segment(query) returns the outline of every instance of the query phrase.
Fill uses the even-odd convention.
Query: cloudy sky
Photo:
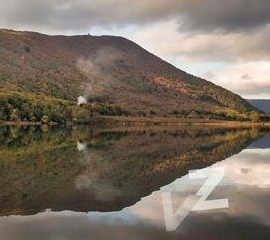
[[[9,28],[17,30],[29,30],[52,34],[82,34],[89,33],[93,35],[119,35],[129,38],[148,50],[184,70],[191,73],[207,79],[225,87],[245,97],[252,98],[270,98],[270,0],[138,0],[58,0],[0,0],[0,28]]]

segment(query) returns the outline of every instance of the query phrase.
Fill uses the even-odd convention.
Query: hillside
[[[258,109],[259,109],[264,112],[266,113],[270,113],[270,100],[268,99],[256,99],[252,100],[247,100],[249,103]]]
[[[114,113],[123,113],[135,116],[147,116],[151,115],[164,116],[174,115],[196,118],[242,119],[249,116],[249,112],[257,110],[239,96],[210,82],[185,73],[143,49],[133,42],[121,37],[105,36],[98,37],[89,35],[81,36],[51,36],[30,32],[18,32],[10,30],[0,30],[0,92],[3,99],[6,92],[22,95],[30,94],[39,98],[44,96],[55,99],[67,100],[74,103],[80,95],[87,97],[89,101],[118,109]],[[18,107],[9,102],[7,104],[12,105],[16,112],[21,116],[21,102]],[[22,103],[28,102],[27,106],[32,109],[31,101],[26,100]],[[9,109],[9,119],[14,109]],[[1,109],[2,115],[5,115],[6,109]],[[110,114],[110,110],[105,113]],[[26,115],[26,119],[31,118]]]

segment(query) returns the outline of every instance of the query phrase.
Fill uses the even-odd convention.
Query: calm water
[[[74,128],[0,127],[0,240],[93,240],[110,239],[125,240],[192,239],[270,239],[270,132],[267,128],[237,129],[188,127],[179,129],[156,128],[152,129],[118,129],[110,130],[81,127]],[[207,195],[208,210],[198,204],[201,198]],[[215,206],[215,200],[221,201],[219,206]]]

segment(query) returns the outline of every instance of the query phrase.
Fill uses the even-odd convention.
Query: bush
[[[261,118],[260,114],[257,112],[253,112],[250,114],[250,118],[252,122],[259,122]]]
[[[44,115],[41,119],[42,124],[48,124],[49,122],[49,117],[46,115]]]

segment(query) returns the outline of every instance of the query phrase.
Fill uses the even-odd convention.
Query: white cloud
[[[270,61],[257,61],[259,62],[239,63],[231,66],[221,71],[216,73],[213,79],[214,82],[224,87],[240,94],[245,97],[250,98],[270,98]]]
[[[196,62],[197,61],[201,62],[226,61],[245,61],[270,60],[270,56],[268,53],[270,49],[269,40],[270,42],[270,35],[268,34],[270,30],[270,24],[264,27],[259,29],[255,32],[225,33],[218,33],[214,32],[210,33],[195,33],[179,32],[177,22],[172,20],[173,21],[165,21],[143,27],[137,30],[132,37],[132,39],[138,42],[148,49],[155,53],[158,53],[164,56],[172,56],[179,57],[186,61]]]

